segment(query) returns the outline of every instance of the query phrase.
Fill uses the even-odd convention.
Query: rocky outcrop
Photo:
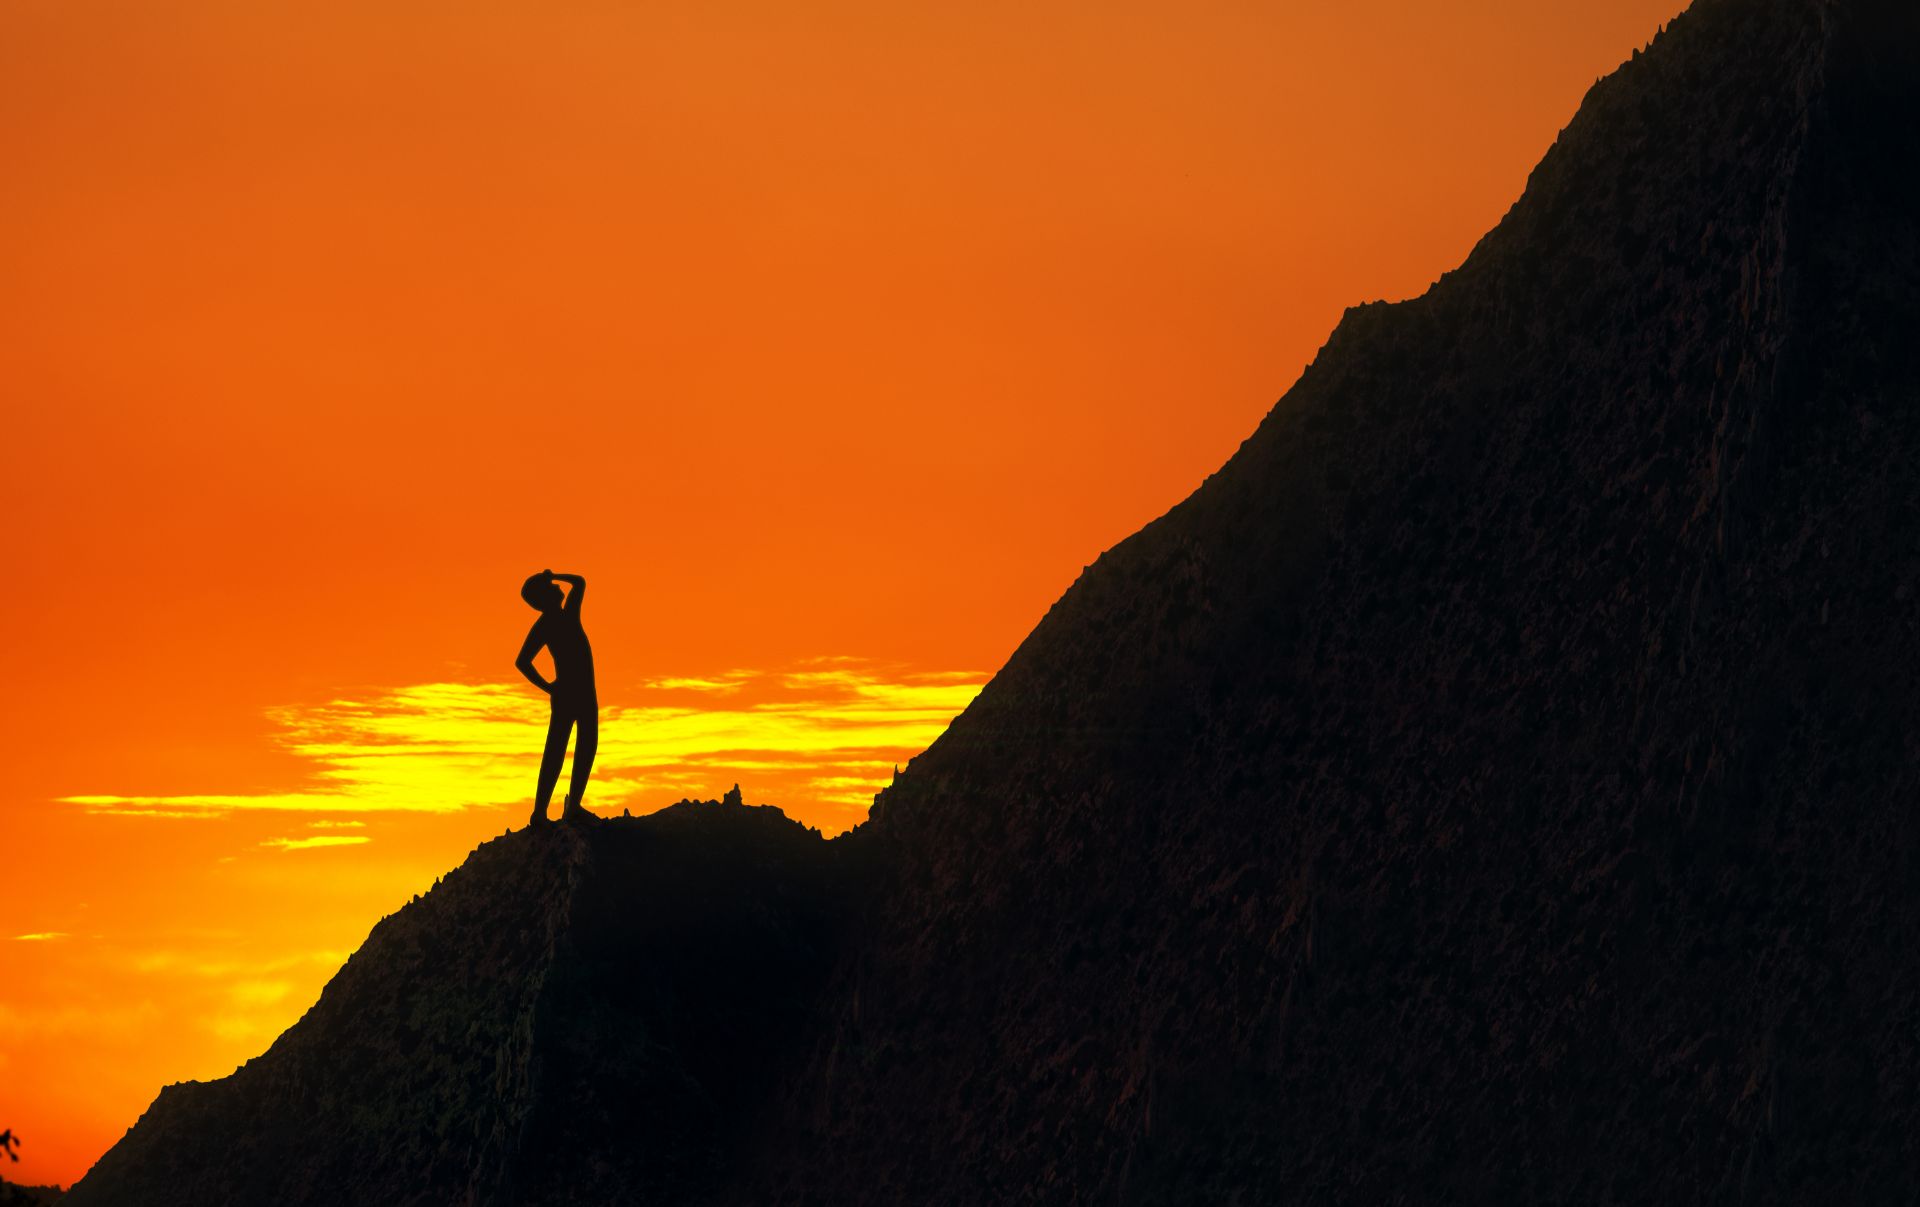
[[[490,841],[426,894],[378,925],[308,1013],[263,1055],[220,1081],[171,1086],[73,1191],[68,1202],[86,1204],[605,1204],[638,1196],[678,1203],[728,1169],[748,1134],[740,1125],[766,1097],[834,955],[840,912],[857,883],[847,853],[773,809],[742,807],[735,792],[726,804],[685,802],[649,817],[543,827]]]

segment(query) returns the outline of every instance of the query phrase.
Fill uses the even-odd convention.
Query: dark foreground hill
[[[861,1204],[1296,1202],[1915,1202],[1920,1191],[1920,533],[1920,5],[1889,0],[1704,0],[1590,95],[1504,222],[1423,298],[1354,310],[1248,443],[1190,499],[1088,568],[983,693],[845,840],[767,840],[792,861],[740,876],[732,913],[654,906],[679,921],[634,933],[628,892],[699,859],[759,870],[731,830],[652,848],[648,825],[502,840],[375,934],[308,1019],[231,1080],[167,1092],[71,1201],[683,1202]],[[602,841],[648,850],[645,875],[596,873]],[[604,886],[589,909],[560,873]]]
[[[221,1081],[171,1086],[67,1198],[67,1203],[247,1205],[680,1202],[713,1185],[735,1160],[832,962],[839,910],[858,878],[848,853],[770,808],[750,808],[728,802],[684,803],[647,817],[521,832],[485,843],[429,892],[378,925],[308,1013],[264,1054]]]

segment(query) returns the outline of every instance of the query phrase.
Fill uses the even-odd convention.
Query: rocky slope
[[[522,831],[487,843],[428,893],[377,926],[310,1011],[263,1055],[221,1081],[172,1086],[64,1200],[72,1204],[602,1204],[637,1197],[677,1203],[727,1169],[832,959],[841,906],[856,879],[846,854],[772,809],[742,807],[735,795],[726,802],[684,803],[647,817]]]
[[[1855,0],[1701,0],[1647,51],[1595,88],[1501,226],[1423,298],[1350,311],[1316,361],[1228,465],[1186,502],[1089,568],[961,719],[888,791],[872,822],[899,880],[833,992],[846,1005],[790,1098],[796,1138],[746,1200],[837,1203],[1914,1201],[1920,1194],[1920,737],[1920,243],[1920,6]]]
[[[1920,1197],[1920,743],[1909,723],[1920,686],[1920,12],[1905,0],[1703,0],[1590,96],[1500,226],[1423,298],[1356,309],[1233,460],[1176,509],[1090,566],[961,719],[885,793],[867,826],[832,844],[728,808],[492,842],[430,895],[381,926],[302,1024],[227,1082],[172,1090],[72,1194],[72,1202],[679,1202],[855,1204],[1294,1202],[1910,1202]]]

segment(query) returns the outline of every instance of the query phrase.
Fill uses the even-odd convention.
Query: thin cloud
[[[296,988],[290,981],[278,980],[249,979],[237,981],[228,987],[228,994],[235,1005],[243,1008],[273,1005],[288,997]]]
[[[192,951],[163,949],[138,953],[131,957],[129,966],[143,975],[176,974],[221,980],[233,978],[242,974],[257,976],[305,968],[334,969],[350,954],[344,950],[322,949],[263,959],[258,957],[217,959]]]
[[[664,678],[651,681],[650,686],[661,691],[687,691],[722,694],[731,694],[739,691],[751,677],[751,672],[732,672],[713,678]]]
[[[13,941],[28,942],[47,942],[63,940],[72,937],[68,932],[36,932],[16,935],[12,937]]]
[[[367,836],[332,835],[320,835],[297,838],[274,838],[263,841],[260,846],[287,851],[365,844],[371,841]]]
[[[822,658],[774,671],[733,670],[700,678],[660,678],[627,693],[624,707],[602,707],[601,740],[590,801],[596,808],[659,807],[682,795],[715,795],[737,780],[750,780],[750,795],[839,828],[856,821],[896,768],[930,744],[975,697],[987,676],[968,672],[906,672],[849,658]],[[282,745],[309,767],[307,784],[275,791],[168,795],[72,795],[61,799],[100,814],[203,817],[258,810],[328,814],[310,828],[362,828],[358,815],[380,812],[448,812],[526,804],[547,721],[545,701],[520,685],[436,683],[403,687],[367,697],[270,710]],[[347,843],[346,836],[270,840],[284,851]]]

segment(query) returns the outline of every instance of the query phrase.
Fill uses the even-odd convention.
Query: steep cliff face
[[[1702,0],[1647,51],[1594,89],[1511,213],[1463,265],[1417,301],[1357,308],[1238,455],[1191,498],[1087,570],[959,722],[888,791],[872,822],[899,880],[835,992],[848,1005],[792,1101],[801,1139],[768,1176],[792,1201],[970,1203],[1030,1196],[1052,1202],[1806,1200],[1916,1194],[1916,907],[1920,578],[1920,159],[1916,6],[1837,0]]]
[[[646,818],[525,831],[486,843],[433,890],[379,925],[306,1015],[263,1055],[222,1081],[172,1086],[70,1194],[71,1204],[605,1204],[637,1196],[678,1203],[713,1185],[733,1160],[832,959],[841,905],[857,878],[821,837],[772,810],[687,802]]]
[[[1355,309],[1238,455],[1188,500],[1090,567],[953,728],[911,766],[856,833],[828,844],[772,815],[718,805],[497,841],[374,934],[302,1023],[229,1080],[170,1090],[71,1196],[74,1203],[917,1203],[1913,1201],[1920,1193],[1920,743],[1909,723],[1920,689],[1920,14],[1909,0],[1702,0],[1644,53],[1596,87],[1501,226],[1421,299]]]

